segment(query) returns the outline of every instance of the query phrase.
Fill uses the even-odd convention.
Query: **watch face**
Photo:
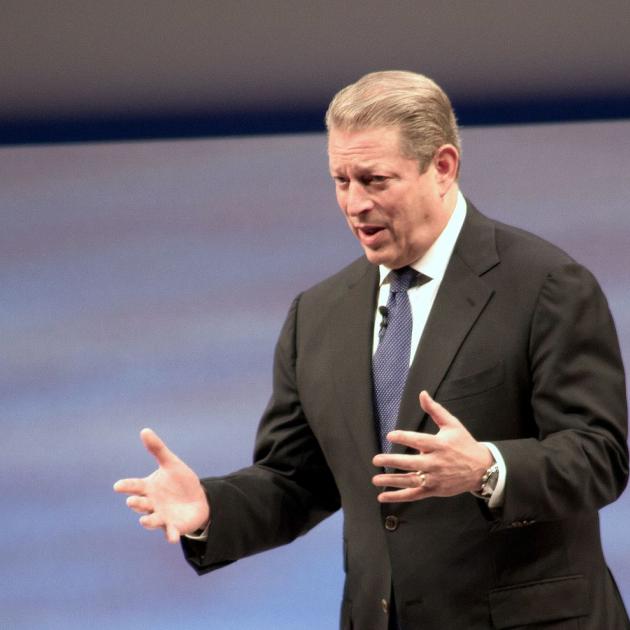
[[[482,489],[481,491],[484,496],[490,496],[493,492],[496,487],[498,480],[498,464],[495,463],[489,468],[484,476],[482,484]]]

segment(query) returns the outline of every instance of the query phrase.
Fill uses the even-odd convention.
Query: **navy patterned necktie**
[[[379,335],[379,343],[372,362],[374,408],[378,427],[382,452],[388,452],[392,446],[385,436],[396,427],[400,404],[409,369],[412,329],[412,315],[407,291],[420,274],[408,266],[391,272],[389,296]]]

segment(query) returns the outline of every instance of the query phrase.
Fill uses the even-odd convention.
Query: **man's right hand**
[[[147,529],[163,529],[167,540],[172,543],[177,543],[181,535],[191,534],[200,529],[205,529],[210,520],[210,506],[199,479],[192,469],[171,452],[155,432],[150,429],[143,429],[139,435],[147,450],[156,458],[158,467],[153,473],[143,479],[137,478],[121,479],[114,484],[114,491],[130,495],[126,502],[131,509],[142,515],[139,523]]]

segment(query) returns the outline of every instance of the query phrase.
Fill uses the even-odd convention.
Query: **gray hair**
[[[330,103],[325,119],[327,129],[357,130],[378,127],[399,128],[401,135],[401,152],[408,158],[418,160],[421,172],[426,170],[439,147],[445,144],[453,144],[461,155],[461,146],[456,118],[449,97],[433,80],[423,75],[407,71],[381,71],[367,74],[354,83],[340,90]]]

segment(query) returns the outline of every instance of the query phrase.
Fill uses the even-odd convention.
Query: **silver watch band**
[[[477,497],[482,499],[487,500],[491,497],[497,485],[499,473],[499,465],[495,462],[485,472],[481,480],[480,489],[477,491],[473,491],[472,494]]]

